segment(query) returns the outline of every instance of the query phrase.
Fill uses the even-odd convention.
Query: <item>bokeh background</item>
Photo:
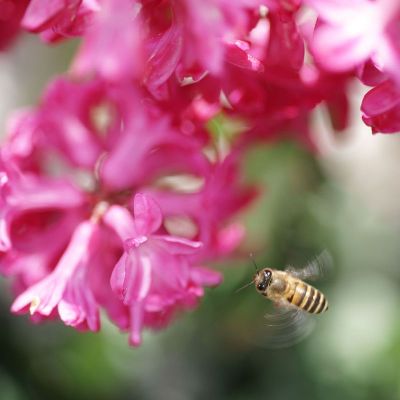
[[[354,104],[354,122],[349,130],[338,135],[332,134],[321,109],[315,113],[314,137],[319,151],[312,154],[293,141],[258,146],[249,151],[243,166],[243,178],[260,186],[260,198],[240,218],[247,225],[248,237],[237,257],[216,266],[224,272],[225,281],[219,288],[209,289],[200,307],[193,312],[182,316],[167,330],[145,334],[143,346],[138,349],[129,348],[126,337],[104,319],[101,334],[81,334],[56,322],[33,326],[25,317],[12,316],[8,311],[12,300],[8,282],[0,280],[0,400],[51,399],[139,399],[143,400],[230,399],[314,399],[319,400],[400,399],[400,135],[372,135],[362,124],[357,106],[361,94],[357,86],[351,89]],[[300,343],[287,349],[268,349],[263,342],[264,316],[270,305],[250,287],[236,294],[235,290],[250,280],[253,272],[248,252],[252,252],[258,264],[281,268],[289,263],[300,266],[327,248],[334,258],[334,268],[329,278],[317,285],[329,298],[330,310],[317,318],[313,333]],[[23,36],[11,51],[0,55],[0,127],[5,132],[6,116],[15,108],[35,104],[48,78],[66,70],[75,46],[74,42],[52,48],[43,46],[35,37]]]

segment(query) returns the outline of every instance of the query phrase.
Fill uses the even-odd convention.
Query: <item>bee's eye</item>
[[[264,270],[263,273],[262,281],[257,285],[257,290],[261,291],[265,291],[268,286],[271,282],[272,275],[270,270]]]
[[[264,279],[263,282],[262,282],[257,285],[257,289],[260,291],[264,291],[265,290],[267,286],[267,283]]]

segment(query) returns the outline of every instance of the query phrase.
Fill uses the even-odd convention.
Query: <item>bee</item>
[[[308,313],[315,314],[319,314],[325,312],[328,308],[328,302],[324,294],[319,290],[304,281],[316,279],[326,274],[327,270],[332,264],[332,258],[326,249],[322,253],[304,267],[300,269],[296,269],[292,267],[288,267],[284,270],[278,270],[270,268],[264,268],[259,270],[253,259],[253,261],[256,271],[252,281],[239,290],[254,283],[257,292],[269,299],[276,305],[285,308],[299,309]]]
[[[254,334],[249,340],[260,346],[272,349],[288,347],[299,342],[308,336],[312,331],[315,323],[310,314],[320,314],[328,310],[328,301],[323,293],[304,281],[318,279],[328,274],[332,265],[332,258],[326,250],[302,268],[298,269],[289,266],[284,270],[278,270],[266,267],[259,270],[253,259],[255,273],[252,281],[241,288],[239,290],[254,284],[256,291],[273,302],[275,306],[273,312],[264,315],[266,326],[255,329]]]
[[[268,268],[264,268],[254,274],[254,284],[257,292],[271,300],[279,306],[286,306],[291,305],[312,314],[319,314],[328,310],[328,301],[322,292],[300,279],[301,271],[289,270],[282,271]]]

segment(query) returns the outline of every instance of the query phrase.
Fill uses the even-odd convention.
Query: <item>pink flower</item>
[[[372,132],[392,133],[400,131],[400,90],[392,81],[388,80],[380,84],[371,90],[365,95],[361,106],[361,110],[363,114],[363,121],[372,128]]]
[[[166,174],[170,171],[183,172],[202,173],[207,168],[208,164],[204,156],[200,152],[200,144],[191,138],[184,136],[172,128],[168,120],[161,114],[155,114],[153,120],[145,111],[132,114],[120,138],[103,162],[100,169],[100,177],[105,186],[113,190],[120,190],[135,185],[142,185],[158,177]],[[134,168],[134,166],[141,166],[141,168]]]
[[[304,30],[297,26],[297,12],[299,8],[299,2],[273,2],[265,19],[261,19],[249,34],[248,52],[255,55],[263,66],[263,70],[240,69],[235,65],[227,65],[225,78],[221,83],[221,88],[229,103],[228,113],[234,117],[245,118],[249,128],[247,134],[242,136],[243,141],[249,143],[255,139],[277,140],[286,135],[297,139],[311,149],[315,149],[310,133],[310,120],[312,110],[323,101],[328,107],[334,128],[342,131],[348,124],[348,105],[346,87],[351,75],[347,74],[329,73],[308,63],[304,64]]]
[[[58,180],[42,177],[32,174],[23,174],[12,167],[3,167],[1,173],[1,186],[0,190],[1,200],[0,225],[0,270],[3,274],[17,277],[17,290],[21,291],[41,279],[53,269],[53,263],[62,253],[69,240],[71,234],[85,213],[85,196],[75,187],[65,180]]]
[[[13,312],[24,312],[31,308],[34,320],[58,317],[67,324],[79,329],[99,330],[98,309],[104,309],[112,320],[122,329],[131,331],[131,342],[138,345],[141,327],[160,328],[168,323],[178,310],[194,307],[203,293],[203,287],[220,283],[220,274],[195,265],[193,253],[200,251],[200,242],[165,234],[159,207],[146,195],[134,195],[142,186],[150,187],[161,178],[173,174],[185,173],[211,180],[212,164],[203,153],[204,140],[196,137],[196,129],[191,135],[183,134],[155,103],[142,104],[139,100],[143,94],[137,87],[128,84],[118,85],[96,80],[76,84],[66,79],[57,79],[50,86],[38,108],[16,114],[9,126],[10,132],[2,151],[4,159],[2,197],[3,204],[0,225],[1,250],[0,261],[1,273],[14,278],[14,288],[19,295],[13,306]],[[219,232],[213,240],[220,241],[225,252],[233,249],[222,236],[234,241],[243,233],[241,229],[226,229]],[[135,200],[134,219],[127,208],[133,196]],[[79,174],[83,169],[91,184],[85,185]],[[59,170],[54,177],[48,175],[54,168],[54,159]],[[116,209],[122,216],[116,223],[112,217]],[[106,115],[105,119],[95,113],[99,106]],[[168,267],[165,277],[158,279],[164,266]],[[220,217],[227,218],[234,213],[234,209]],[[85,251],[78,245],[85,242]],[[150,276],[146,268],[151,265]]]
[[[139,17],[140,3],[133,0],[103,0],[98,11],[94,17],[92,26],[86,32],[82,46],[76,57],[72,67],[72,72],[77,75],[85,75],[96,74],[113,81],[117,80],[128,79],[137,76],[142,71],[144,54],[142,47],[142,42],[140,26],[141,22]]]
[[[224,41],[233,42],[246,32],[248,27],[249,19],[248,11],[257,7],[259,2],[248,0],[241,0],[233,3],[226,0],[208,0],[200,2],[193,0],[182,0],[175,3],[174,8],[177,24],[181,26],[184,43],[182,63],[184,68],[189,70],[198,64],[212,73],[217,74],[222,73],[223,60],[225,51],[224,46]]]
[[[45,90],[38,106],[15,113],[7,128],[7,136],[1,150],[0,185],[0,272],[13,279],[16,298],[12,308],[17,314],[31,310],[33,320],[57,318],[78,329],[96,331],[100,328],[99,313],[101,309],[122,330],[130,332],[130,344],[140,345],[143,328],[159,329],[167,325],[179,311],[195,308],[206,288],[220,283],[222,275],[203,266],[207,262],[232,254],[244,238],[245,228],[234,219],[238,213],[245,210],[257,192],[241,182],[242,157],[248,147],[262,141],[293,137],[313,148],[310,123],[313,109],[323,102],[328,107],[334,129],[346,128],[348,114],[347,83],[356,73],[364,82],[375,86],[363,101],[364,120],[376,130],[389,131],[397,128],[397,88],[387,82],[397,82],[398,69],[397,28],[399,7],[384,0],[359,0],[349,5],[340,0],[303,1],[316,9],[319,19],[312,38],[310,24],[298,26],[302,3],[298,0],[204,0],[30,0],[21,26],[51,42],[74,36],[82,36],[81,45],[68,75],[54,79]],[[344,25],[356,15],[362,15],[370,22],[378,18],[370,33],[357,19],[353,25]],[[310,41],[317,63],[305,58],[305,40]],[[328,61],[333,56],[324,49],[336,50],[341,64]],[[233,122],[236,134],[226,131],[225,121]]]
[[[0,51],[5,50],[13,41],[17,36],[20,31],[20,22],[22,17],[29,2],[29,0],[2,0],[0,3]]]
[[[72,216],[76,212],[79,216],[83,211],[82,207],[86,198],[76,188],[67,181],[51,179],[30,174],[22,174],[17,170],[6,168],[2,172],[1,196],[2,200],[1,215],[1,250],[5,251],[11,248],[30,252],[42,247],[59,231],[61,233],[64,228],[64,215]]]
[[[144,81],[152,94],[159,99],[166,98],[164,83],[175,74],[179,81],[183,83],[188,81],[196,82],[208,74],[222,75],[226,55],[233,61],[236,54],[230,55],[232,45],[239,39],[245,36],[254,19],[250,16],[257,13],[258,7],[261,2],[257,0],[244,0],[233,2],[222,0],[208,0],[200,2],[191,0],[181,0],[174,2],[163,2],[151,0],[145,0],[143,4],[142,14],[150,29],[148,44],[149,58],[145,68]]]
[[[197,304],[198,298],[203,296],[203,285],[215,285],[220,283],[221,278],[219,274],[210,270],[190,265],[188,255],[193,254],[201,248],[201,243],[192,241],[182,238],[156,233],[161,229],[162,217],[161,210],[151,197],[143,194],[137,194],[134,199],[134,218],[130,217],[128,210],[115,206],[111,207],[104,216],[105,222],[116,231],[123,242],[125,251],[115,267],[111,277],[111,286],[121,299],[130,309],[130,343],[134,345],[140,345],[142,327],[151,327],[156,328],[160,322],[159,318],[162,317],[163,323],[167,323],[173,315],[174,310],[181,308],[191,308]]]
[[[52,272],[43,279],[18,296],[11,308],[13,312],[18,313],[29,311],[33,315],[37,313],[45,317],[50,316],[55,309],[65,324],[81,329],[89,329],[96,332],[99,328],[99,322],[98,307],[93,294],[90,289],[89,279],[87,272],[92,252],[96,249],[92,243],[98,226],[91,222],[82,222],[75,230],[68,246]]]
[[[36,161],[35,165],[31,164],[31,168],[41,168],[46,160],[45,154],[55,150],[67,160],[74,165],[86,168],[93,168],[98,158],[111,139],[117,134],[114,127],[115,123],[112,111],[107,108],[109,103],[106,98],[104,86],[99,82],[92,82],[84,84],[77,84],[64,79],[58,79],[50,84],[42,99],[40,107],[35,110],[29,110],[15,115],[9,126],[9,141],[6,146],[6,156],[14,158],[22,166],[28,166],[25,160]],[[96,109],[104,113],[102,126],[96,123]]]
[[[43,40],[47,42],[53,42],[65,38],[82,35],[86,28],[90,23],[91,16],[100,8],[97,0],[54,0],[50,1],[36,0],[31,0],[21,23],[23,28],[32,32],[38,32]]]
[[[244,228],[238,223],[228,224],[230,217],[249,204],[256,194],[255,188],[246,188],[236,183],[240,158],[239,152],[233,152],[221,162],[216,162],[212,167],[202,187],[191,193],[178,193],[168,190],[148,189],[148,193],[156,199],[166,217],[180,218],[187,219],[196,226],[193,238],[202,242],[204,246],[201,252],[196,255],[197,260],[204,261],[229,254],[239,245],[244,235]]]
[[[305,2],[313,7],[317,12],[320,19],[317,24],[312,42],[313,53],[319,63],[329,70],[341,72],[360,66],[371,58],[374,63],[379,69],[388,72],[394,79],[399,80],[400,52],[398,45],[400,34],[398,27],[400,15],[400,3],[390,0],[379,0],[375,1],[363,0],[352,1],[338,0],[306,0]]]
[[[299,31],[296,21],[296,15],[292,12],[285,12],[278,10],[274,12],[270,12],[268,16],[269,28],[269,35],[264,64],[270,69],[278,67],[272,71],[279,75],[279,69],[299,70],[302,66],[304,61],[304,41]]]

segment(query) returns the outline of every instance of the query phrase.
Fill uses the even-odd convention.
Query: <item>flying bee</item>
[[[328,309],[328,302],[322,292],[300,279],[292,272],[288,270],[283,271],[265,268],[260,271],[257,271],[254,277],[254,282],[256,290],[262,295],[273,301],[276,304],[282,306],[293,305],[309,313],[318,314],[324,312]]]
[[[284,270],[278,270],[267,267],[259,270],[254,262],[256,272],[252,281],[242,288],[254,284],[256,291],[273,302],[276,307],[273,313],[264,315],[269,329],[263,334],[261,333],[263,346],[271,348],[287,347],[302,340],[311,333],[315,322],[310,319],[310,314],[319,314],[325,312],[328,308],[328,303],[324,293],[304,281],[320,278],[327,273],[332,264],[332,258],[326,250],[302,268],[298,269],[289,266]]]

